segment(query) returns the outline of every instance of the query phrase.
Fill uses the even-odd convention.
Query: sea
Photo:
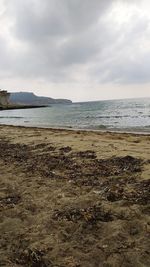
[[[71,104],[55,104],[48,107],[41,108],[31,109],[6,110],[0,111],[0,124],[23,126],[33,127],[60,128],[95,130],[114,131],[130,132],[145,133],[150,133],[150,98],[141,98],[137,99],[111,100],[102,101],[86,102],[75,103]]]

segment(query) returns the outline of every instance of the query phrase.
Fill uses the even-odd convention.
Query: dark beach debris
[[[71,256],[67,256],[63,258],[63,262],[62,264],[58,264],[55,262],[50,260],[47,254],[47,251],[37,249],[33,249],[27,248],[24,250],[23,251],[20,247],[20,250],[15,252],[12,257],[12,262],[20,266],[33,267],[80,267],[80,261],[75,259],[75,257]]]
[[[82,161],[82,158],[79,163],[79,161],[70,166],[68,166],[68,170],[71,170],[68,174],[71,180],[72,178],[76,184],[89,185],[99,184],[99,179],[103,177],[120,176],[126,174],[130,174],[132,175],[136,174],[142,170],[142,165],[143,163],[141,159],[134,158],[134,157],[127,156],[125,157],[116,157],[105,159],[96,159],[86,160]]]
[[[58,150],[61,152],[66,153],[68,153],[73,149],[69,146],[65,146],[67,147],[62,147]]]
[[[53,215],[53,219],[56,220],[62,220],[71,221],[77,223],[78,221],[82,221],[86,222],[90,224],[96,224],[97,221],[106,222],[113,221],[114,219],[110,211],[106,211],[100,206],[102,205],[95,205],[85,208],[72,207],[72,208],[61,210],[56,210]]]
[[[37,163],[37,170],[49,169],[49,171],[52,171],[56,169],[63,170],[65,170],[70,167],[69,166],[73,165],[73,162],[71,158],[66,156],[67,155],[62,154],[56,155],[42,154],[43,155],[39,155],[32,161]]]
[[[41,143],[34,145],[32,148],[35,150],[41,150],[45,152],[49,152],[57,150],[55,149],[57,148],[53,146],[48,143]]]
[[[20,264],[24,266],[31,267],[53,267],[52,263],[44,258],[44,252],[36,249],[32,250],[33,249],[27,249],[21,253],[19,254],[21,255],[16,256],[15,261],[14,259],[15,263]]]
[[[76,153],[73,154],[77,157],[89,159],[95,159],[97,157],[95,151],[89,150],[85,150],[87,151],[80,151]]]
[[[114,157],[106,159],[98,160],[99,168],[98,168],[101,173],[103,173],[104,176],[117,175],[119,175],[123,173],[134,172],[140,172],[141,170],[142,160],[140,159],[135,158],[131,156],[126,156],[124,157]]]
[[[142,213],[150,216],[150,204],[148,204],[148,205],[143,207],[142,209]]]
[[[6,206],[13,207],[18,204],[21,200],[21,196],[17,194],[11,194],[13,195],[9,195],[5,197],[0,198],[0,207],[4,207]]]
[[[54,179],[60,178],[72,180],[76,185],[98,186],[101,178],[110,177],[114,176],[118,177],[122,175],[129,174],[133,176],[142,171],[142,164],[144,164],[142,160],[135,158],[131,156],[119,157],[113,157],[106,159],[97,159],[95,152],[91,150],[69,153],[71,147],[63,147],[59,149],[56,154],[55,147],[50,148],[49,144],[44,144],[42,143],[35,146],[31,146],[22,144],[13,144],[4,140],[0,142],[0,157],[6,165],[12,163],[20,167],[26,172],[30,174],[38,174],[43,177],[48,177]],[[61,177],[59,175],[55,175],[55,172],[60,173]],[[36,151],[35,147],[38,148]]]
[[[24,144],[13,144],[6,141],[1,141],[0,144],[0,158],[4,160],[4,162],[8,163],[13,162],[23,163],[24,162],[31,156],[31,148],[28,146]]]
[[[71,183],[77,186],[83,186],[96,187],[100,186],[101,182],[98,178],[97,176],[87,174],[81,175],[82,174],[78,172],[76,173],[72,172],[72,174],[71,172],[69,176],[70,178],[70,182],[73,182]]]
[[[119,184],[119,183],[115,185],[109,186],[106,191],[106,196],[107,200],[113,202],[121,200],[129,201],[127,202],[129,203],[143,205],[148,205],[150,202],[150,179],[146,180],[142,180],[144,181],[134,183],[130,191],[126,190],[125,189],[123,185]]]
[[[56,149],[56,147],[49,145],[51,146],[48,146],[44,148],[44,151],[49,152],[55,151]]]
[[[52,179],[57,178],[59,177],[54,174],[56,173],[52,171],[47,168],[39,170],[40,175],[43,177],[51,178]]]
[[[130,235],[134,236],[138,234],[140,230],[139,230],[137,226],[135,225],[136,226],[132,226],[130,229]]]
[[[141,170],[141,166],[140,166],[142,161],[140,160],[142,159],[138,159],[132,156],[126,156],[124,157],[119,157],[121,158],[117,157],[112,159],[112,161],[114,164],[115,165],[119,167],[120,167],[120,169],[125,171],[140,172]]]

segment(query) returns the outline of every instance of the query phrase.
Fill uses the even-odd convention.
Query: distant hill
[[[10,95],[9,99],[10,103],[14,104],[29,105],[42,105],[59,104],[71,104],[72,102],[71,100],[65,99],[55,99],[48,97],[38,96],[33,93],[29,92],[18,92],[14,93],[10,93]]]

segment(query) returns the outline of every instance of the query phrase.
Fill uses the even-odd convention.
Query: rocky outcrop
[[[10,94],[5,90],[0,90],[0,107],[7,107],[9,104],[9,98]]]

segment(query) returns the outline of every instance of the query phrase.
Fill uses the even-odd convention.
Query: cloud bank
[[[85,85],[100,87],[111,85],[118,85],[123,87],[138,84],[144,85],[150,83],[150,17],[149,12],[150,4],[148,0],[137,0],[132,1],[124,0],[92,0],[25,0],[0,0],[0,23],[1,27],[0,38],[0,79],[8,84],[14,81],[39,81],[43,82],[47,87],[53,85],[54,90],[58,90],[62,85],[67,87],[69,84],[78,86],[79,93]],[[67,91],[72,90],[68,88]]]

